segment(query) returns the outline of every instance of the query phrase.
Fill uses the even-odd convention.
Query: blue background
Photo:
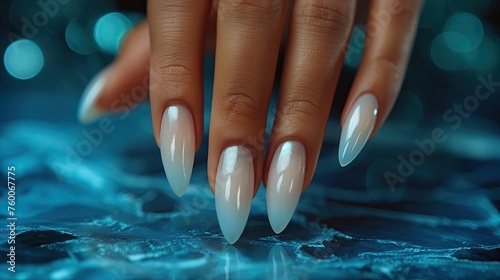
[[[2,182],[7,182],[7,166],[16,166],[16,212],[17,220],[16,275],[9,273],[5,261],[0,266],[0,279],[98,279],[208,278],[333,279],[360,278],[383,279],[473,278],[500,279],[500,113],[500,87],[495,87],[486,99],[471,104],[482,78],[500,82],[499,5],[496,1],[428,1],[423,12],[413,54],[401,95],[388,121],[355,161],[346,168],[341,168],[336,158],[340,131],[338,118],[357,67],[362,44],[353,39],[340,80],[316,173],[311,185],[302,197],[294,217],[287,229],[280,236],[273,233],[267,220],[265,194],[262,188],[254,199],[248,224],[240,240],[233,247],[227,244],[220,233],[214,207],[214,199],[208,187],[206,172],[206,138],[196,158],[192,181],[184,197],[177,198],[168,185],[153,137],[148,104],[144,104],[125,117],[109,116],[113,128],[85,153],[78,153],[90,141],[84,134],[95,133],[99,123],[84,127],[76,121],[77,104],[82,91],[94,74],[111,62],[123,32],[141,19],[144,3],[71,0],[29,38],[43,53],[43,66],[32,79],[20,80],[6,65],[4,55],[0,69],[0,163]],[[12,40],[23,38],[23,17],[33,21],[33,15],[42,10],[36,1],[17,0],[0,2],[0,48],[4,54]],[[112,12],[120,12],[129,22],[105,21],[111,42],[101,42],[95,28],[97,20]],[[436,150],[421,158],[422,149],[416,144],[431,138],[434,129],[444,130],[446,141],[434,144]],[[213,71],[213,57],[206,57],[206,90],[205,135],[207,131]],[[6,259],[8,228],[0,225],[0,260]],[[2,183],[0,218],[7,224],[7,184]],[[37,69],[37,60],[6,57],[29,70]],[[475,107],[466,117],[452,111],[455,103]],[[388,172],[400,177],[391,185],[387,180]],[[356,25],[352,35],[363,34],[364,26]]]

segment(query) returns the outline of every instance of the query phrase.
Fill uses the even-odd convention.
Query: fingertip
[[[191,178],[193,168],[195,151],[195,135],[193,119],[189,110],[183,106],[179,105],[173,105],[165,109],[162,120],[160,136],[160,147],[161,157],[165,173],[170,186],[177,196],[181,197],[186,191]]]
[[[352,163],[352,160],[350,161],[347,160],[341,155],[340,150],[339,148],[339,155],[338,157],[339,163],[341,167],[345,167],[350,164],[351,161]]]
[[[344,167],[351,163],[360,153],[364,147],[373,131],[378,117],[378,109],[379,107],[377,99],[372,93],[366,93],[359,97],[355,102],[351,108],[348,108],[348,112],[343,125],[339,145],[338,157],[340,165]]]
[[[80,123],[85,124],[90,124],[104,115],[105,111],[96,105],[98,99],[102,96],[104,88],[107,82],[109,74],[108,68],[106,68],[93,77],[84,90],[79,102],[77,114],[77,118]]]
[[[286,141],[279,146],[274,155],[272,161],[269,171],[269,177],[266,191],[267,205],[267,209],[269,221],[272,228],[275,233],[281,233],[287,226],[292,218],[297,206],[303,189],[305,172],[306,158],[306,153],[303,144],[297,141]]]
[[[244,146],[232,146],[225,149],[220,156],[218,167],[216,182],[215,203],[217,217],[221,231],[225,238],[230,244],[234,244],[239,238],[243,232],[249,216],[251,206],[252,198],[254,170],[253,169],[253,157],[250,151]]]

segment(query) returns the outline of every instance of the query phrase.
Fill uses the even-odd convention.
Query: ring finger
[[[266,191],[268,215],[271,226],[276,233],[281,232],[288,224],[293,214],[302,192],[307,186],[312,178],[323,139],[328,117],[343,59],[343,53],[342,46],[345,46],[350,34],[354,16],[356,1],[332,0],[297,0],[294,5],[291,16],[290,27],[277,112],[266,160]]]

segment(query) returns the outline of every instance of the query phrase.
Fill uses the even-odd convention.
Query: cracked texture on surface
[[[313,183],[303,195],[293,219],[287,229],[280,236],[273,233],[268,223],[265,204],[265,192],[262,188],[254,199],[248,224],[241,238],[233,247],[224,241],[217,223],[213,196],[208,187],[206,175],[206,145],[197,155],[192,181],[185,196],[179,199],[170,189],[164,176],[158,150],[153,144],[150,132],[126,134],[127,130],[143,131],[149,115],[140,110],[128,125],[115,119],[116,132],[104,136],[102,144],[94,147],[93,153],[69,165],[67,147],[75,147],[83,138],[79,125],[60,123],[51,124],[40,121],[13,121],[1,126],[2,165],[16,164],[18,212],[17,258],[19,279],[66,279],[227,278],[275,278],[279,279],[356,278],[388,279],[417,278],[470,278],[480,273],[481,278],[498,279],[500,275],[500,191],[500,160],[482,161],[441,150],[416,169],[415,174],[394,189],[368,188],[372,165],[380,163],[379,156],[390,159],[405,151],[405,146],[397,147],[393,151],[386,149],[384,142],[392,136],[390,132],[384,132],[367,147],[366,155],[350,168],[341,169],[335,161],[336,142],[327,138]],[[483,135],[494,141],[498,141],[498,135]],[[2,253],[8,249],[4,241],[0,247]],[[6,193],[3,189],[1,201],[6,202]],[[3,226],[2,236],[9,234]]]

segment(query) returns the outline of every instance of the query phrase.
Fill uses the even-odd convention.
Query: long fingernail
[[[77,118],[82,123],[87,124],[92,122],[104,115],[105,113],[104,111],[96,107],[96,102],[102,91],[106,82],[107,74],[109,72],[107,68],[98,73],[88,84],[84,90],[82,96],[80,100]]]
[[[294,141],[288,141],[279,146],[274,155],[269,171],[268,176],[266,193],[268,217],[272,228],[276,234],[283,231],[291,219],[298,203],[304,184],[304,179],[306,158],[305,149],[301,143]]]
[[[254,189],[254,174],[253,157],[249,149],[242,146],[232,146],[227,148],[221,153],[219,161],[215,184],[215,192],[216,212],[221,230],[225,238],[230,244],[234,244],[242,234],[248,218]]]
[[[348,114],[343,125],[339,147],[339,163],[344,167],[353,161],[360,152],[366,143],[374,128],[377,116],[378,108],[377,98],[372,94],[364,94],[355,102]]]
[[[191,177],[193,167],[195,151],[195,135],[193,118],[189,110],[182,106],[175,105],[167,108],[164,112],[161,125],[160,140],[160,146],[161,156],[166,176],[171,187],[178,197],[182,196],[185,193]]]

